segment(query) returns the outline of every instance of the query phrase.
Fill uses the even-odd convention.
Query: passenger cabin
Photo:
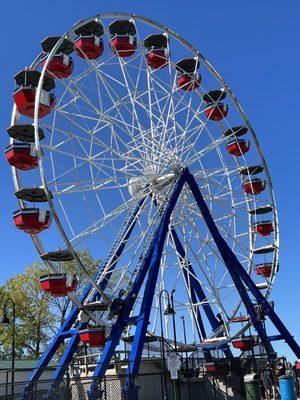
[[[207,105],[205,109],[205,114],[208,119],[215,121],[220,121],[228,115],[228,105],[226,105],[222,102],[226,97],[226,93],[223,89],[213,90],[208,92],[203,95],[203,101],[207,103]]]
[[[242,351],[248,351],[253,349],[255,343],[254,338],[250,336],[251,337],[241,336],[243,337],[233,340],[232,343],[233,347]]]
[[[237,157],[241,156],[245,154],[249,151],[250,147],[250,142],[249,140],[239,139],[232,139],[234,140],[230,140],[227,144],[227,152],[231,155],[233,155]]]
[[[147,37],[144,41],[144,46],[146,49],[146,54],[145,56],[148,66],[153,69],[157,69],[162,68],[166,66],[169,60],[168,48],[168,37],[164,34],[154,34]]]
[[[272,268],[272,263],[263,263],[259,264],[256,264],[254,268],[257,275],[264,276],[262,277],[268,278],[271,276]]]
[[[271,221],[258,221],[260,222],[255,222],[252,226],[252,231],[263,236],[269,236],[274,230],[273,222]]]
[[[258,178],[251,178],[249,179],[244,180],[243,185],[243,189],[246,194],[258,195],[264,191],[266,187],[266,181]]]
[[[200,65],[199,61],[196,57],[191,59],[183,59],[176,64],[177,76],[177,87],[183,90],[187,91],[191,91],[196,89],[200,87],[201,79],[201,75],[197,71]]]
[[[44,210],[37,208],[28,208],[16,210],[13,214],[13,218],[15,226],[19,229],[29,234],[36,234],[40,233],[44,230],[48,229],[51,223],[51,218],[50,211]]]
[[[62,42],[48,64],[46,72],[47,76],[57,79],[64,79],[70,76],[74,69],[74,63],[72,58],[70,55],[73,51],[73,43],[69,38],[64,38]],[[50,53],[57,44],[61,37],[57,36],[50,36],[43,40],[41,44],[44,54],[41,60],[41,67],[44,67],[48,59]]]
[[[80,339],[82,343],[85,343],[91,347],[104,347],[106,343],[105,330],[104,326],[90,326],[86,329],[80,330],[79,333]]]
[[[41,288],[45,293],[50,293],[52,297],[64,297],[70,292],[76,291],[78,283],[77,277],[74,275],[69,275],[61,273],[56,274],[50,274],[44,275],[40,277],[40,282]]]
[[[13,96],[17,109],[19,113],[28,117],[33,118],[34,114],[36,94],[36,89],[38,85],[41,73],[39,71],[28,69],[26,69],[21,71],[15,75],[15,80],[18,87],[14,92]],[[38,112],[38,117],[42,118],[49,114],[53,108],[55,104],[55,99],[54,95],[51,91],[55,88],[55,84],[53,79],[45,76],[43,81]]]
[[[94,20],[86,23],[73,31],[78,36],[74,44],[74,50],[78,56],[84,59],[96,59],[100,57],[103,53],[104,49],[104,45],[101,36],[103,35],[104,31],[102,24],[99,22]]]
[[[9,164],[15,168],[21,170],[31,170],[37,168],[39,164],[37,154],[34,145],[29,143],[14,143],[6,147],[5,152],[5,156]]]
[[[136,35],[136,31],[135,24],[130,20],[117,20],[109,25],[109,31],[111,35],[110,44],[111,50],[120,57],[124,58],[132,56],[135,52],[137,47]]]

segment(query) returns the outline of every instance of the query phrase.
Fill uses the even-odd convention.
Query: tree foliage
[[[56,333],[63,322],[69,310],[72,306],[72,302],[67,298],[53,298],[41,290],[39,280],[40,276],[48,272],[38,261],[25,269],[24,273],[18,274],[6,282],[0,289],[0,301],[2,306],[6,299],[10,298],[14,301],[16,309],[16,358],[21,359],[21,358],[38,359],[53,336]],[[0,359],[11,359],[12,335],[12,327],[5,328],[1,326],[0,331]],[[73,260],[68,262],[62,262],[59,269],[69,274],[77,274],[79,281],[78,294],[90,279],[86,276]],[[98,264],[94,260],[86,249],[78,254],[86,268],[88,268],[91,274],[95,273]],[[8,316],[12,322],[12,315],[10,303],[8,303],[7,310]]]

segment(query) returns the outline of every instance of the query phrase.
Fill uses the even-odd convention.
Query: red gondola
[[[80,331],[79,333],[81,342],[88,344],[91,347],[104,347],[106,342],[105,333],[105,328],[102,326],[94,326]]]
[[[20,170],[30,170],[38,167],[38,158],[36,154],[35,147],[28,143],[15,143],[5,148],[5,155],[7,160],[10,165]]]
[[[100,36],[102,36],[103,32],[104,32],[102,24],[96,21],[90,21],[74,31],[78,37],[75,42],[74,49],[77,55],[82,58],[96,59],[102,55],[104,50],[104,46],[103,41]]]
[[[257,222],[252,225],[252,230],[257,233],[262,235],[263,236],[267,236],[271,234],[274,230],[273,223],[272,221],[259,221],[261,222]]]
[[[49,211],[44,210],[37,208],[28,208],[26,209],[22,209],[16,210],[13,214],[13,219],[16,227],[21,230],[27,233],[32,234],[38,234],[44,230],[48,229],[51,223],[51,216]]]
[[[241,337],[243,338],[233,340],[232,343],[233,347],[242,351],[248,351],[252,349],[254,345],[254,339],[251,337]]]
[[[219,121],[226,117],[228,113],[228,106],[221,102],[216,103],[218,104],[211,104],[205,107],[205,114],[208,119],[215,121]]]
[[[73,51],[73,42],[66,38],[64,39],[58,48],[56,52],[48,64],[46,74],[50,77],[58,79],[63,79],[69,77],[72,73],[74,69],[74,64],[71,56],[70,55]],[[56,36],[52,37],[46,37],[41,44],[43,50],[45,54],[41,61],[41,67],[44,67],[50,52],[61,38]]]
[[[153,69],[157,69],[162,68],[166,66],[168,62],[168,53],[167,49],[151,49],[151,50],[147,52],[146,56],[147,64]]]
[[[176,64],[176,68],[178,76],[177,81],[177,87],[183,90],[187,91],[191,91],[196,89],[200,87],[201,79],[201,75],[197,73],[197,69],[198,69],[200,64],[197,59],[183,59]]]
[[[135,26],[133,22],[129,20],[117,20],[109,25],[109,30],[111,35],[110,44],[112,51],[120,57],[124,58],[125,57],[129,57],[135,53],[137,47],[137,43],[135,35],[136,35],[136,30]]]
[[[102,40],[100,37],[91,35],[93,36],[80,37],[76,40],[74,45],[74,49],[77,55],[82,58],[95,59],[96,59],[102,55],[104,50],[104,45]]]
[[[76,291],[78,282],[77,278],[74,274],[69,276],[66,274],[60,273],[62,274],[48,274],[40,277],[40,281],[41,289],[46,292],[49,293],[54,297],[62,297],[66,296],[70,292]]]
[[[196,74],[192,76],[188,74],[182,74],[182,75],[178,77],[177,83],[177,87],[183,90],[187,91],[191,91],[196,89],[200,87],[201,79],[201,75],[197,73],[198,74]]]
[[[162,68],[166,66],[169,60],[169,56],[167,48],[168,43],[167,36],[163,35],[151,35],[147,37],[144,41],[144,45],[147,50],[146,56],[147,65],[153,69],[157,69]]]
[[[19,86],[14,92],[13,98],[17,108],[20,114],[33,118],[34,116],[35,101],[36,95],[36,88],[38,84],[40,76],[40,72],[32,70],[23,70],[18,73],[15,77],[16,82]],[[39,108],[38,114],[39,118],[42,118],[51,112],[55,104],[55,99],[54,94],[49,92],[55,87],[53,79],[46,76],[44,78],[43,87],[41,92]]]
[[[47,71],[46,72],[48,76],[58,79],[64,79],[70,76],[72,73],[74,69],[74,63],[72,57],[68,55],[62,54],[57,54],[52,57],[47,67]],[[41,67],[43,68],[47,60],[48,56],[47,54],[41,61]]]
[[[244,181],[243,185],[243,189],[245,193],[255,195],[257,195],[264,191],[266,186],[266,182],[263,180],[256,178],[251,178],[253,179],[248,179]]]
[[[239,156],[241,156],[248,152],[250,148],[250,141],[242,139],[234,139],[227,143],[227,150],[230,155]]]
[[[261,263],[263,264],[259,264],[254,267],[256,274],[268,278],[271,276],[272,268],[272,263]]]

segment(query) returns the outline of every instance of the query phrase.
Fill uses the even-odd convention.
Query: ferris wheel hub
[[[151,192],[152,191],[158,191],[160,190],[171,183],[176,175],[175,173],[167,173],[169,174],[159,175],[154,176],[156,177],[151,177],[149,178],[144,176],[131,178],[128,183],[128,190],[132,197],[136,196],[147,188],[149,188]]]

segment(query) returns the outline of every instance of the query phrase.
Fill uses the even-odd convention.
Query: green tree
[[[18,274],[7,281],[1,289],[2,305],[6,298],[10,298],[14,301],[16,308],[16,358],[38,358],[45,347],[49,339],[49,327],[56,323],[56,314],[50,310],[51,298],[40,289],[39,276],[45,273],[45,270],[38,262],[25,269],[24,274]],[[0,355],[2,359],[9,359],[11,346],[12,334],[12,327],[7,328],[1,328],[0,337]],[[7,309],[9,318],[12,320],[12,315],[9,308]]]
[[[39,280],[40,276],[48,273],[47,269],[38,262],[36,262],[26,268],[23,274],[19,274],[8,280],[0,289],[0,299],[2,306],[6,298],[12,298],[16,306],[16,358],[30,358],[38,359],[50,340],[60,327],[73,303],[67,297],[61,298],[54,298],[47,294],[41,290]],[[73,260],[68,262],[62,262],[58,269],[67,273],[77,275],[79,283],[77,292],[80,293],[89,280],[89,279]],[[10,359],[11,344],[12,332],[11,328],[0,328],[0,359]],[[83,263],[93,276],[99,263],[94,261],[92,257],[86,249],[78,254]],[[8,312],[10,318],[12,314]]]

